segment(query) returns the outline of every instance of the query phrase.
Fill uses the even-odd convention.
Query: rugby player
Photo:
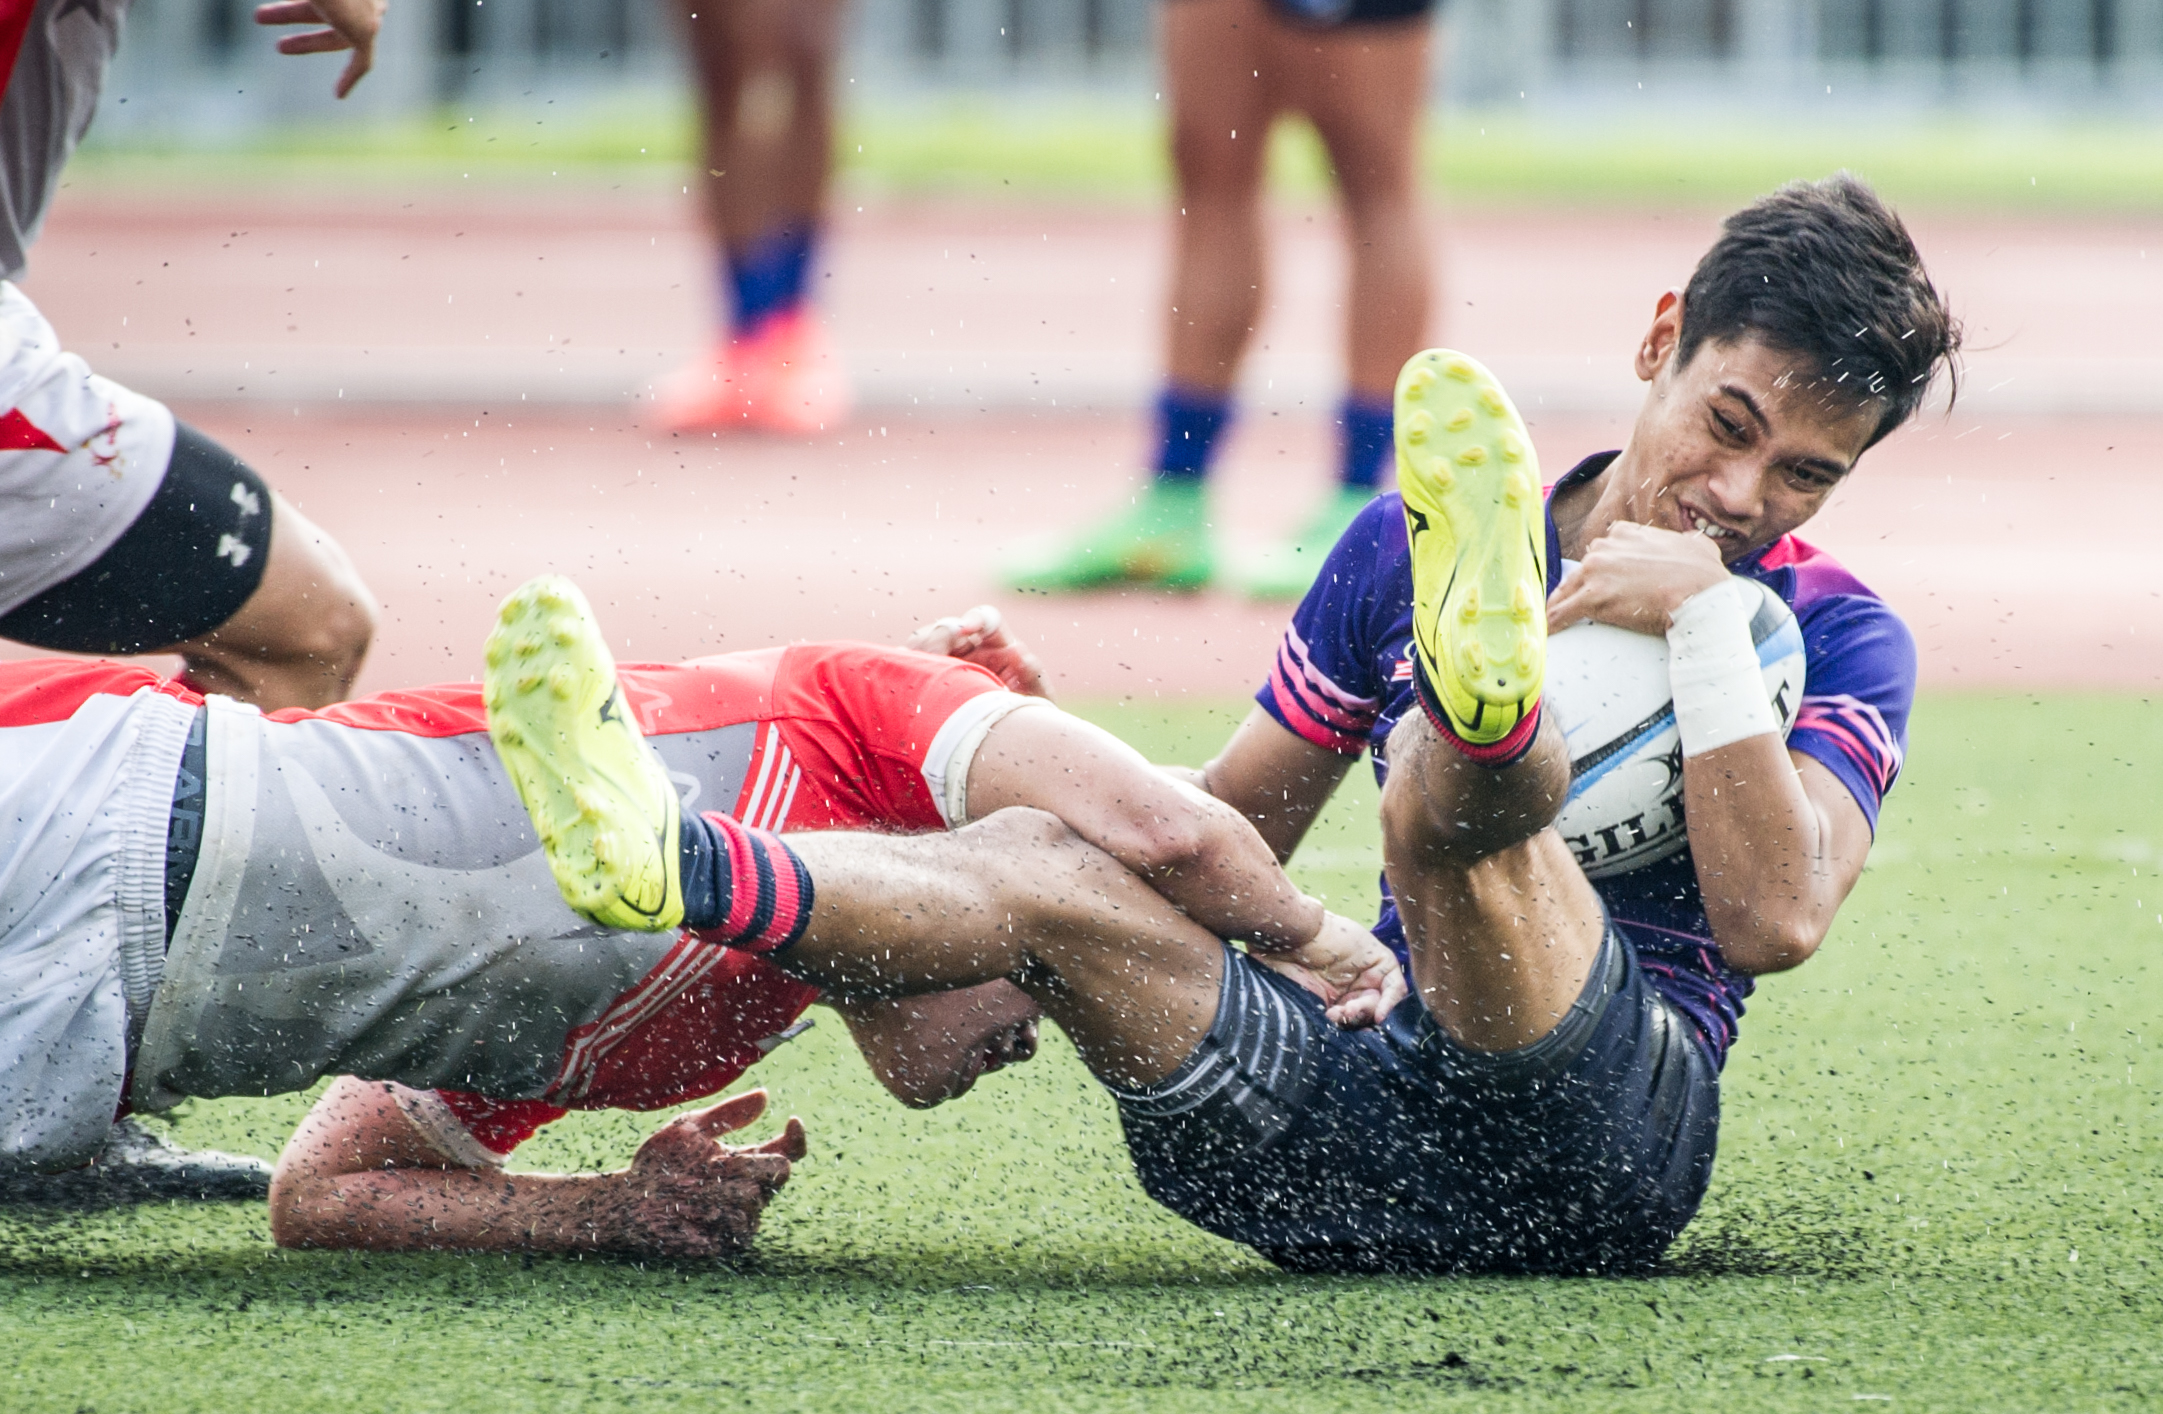
[[[1960,334],[1901,222],[1863,184],[1844,175],[1786,188],[1732,216],[1685,288],[1661,294],[1634,364],[1649,390],[1626,447],[1583,460],[1542,498],[1532,441],[1499,385],[1473,360],[1441,350],[1415,356],[1396,384],[1395,435],[1401,490],[1355,520],[1296,614],[1253,712],[1195,782],[1249,819],[1286,859],[1358,755],[1371,750],[1383,787],[1385,902],[1375,933],[1404,961],[1416,997],[1363,1030],[1335,1027],[1307,990],[1221,945],[1161,946],[1149,975],[1111,977],[1115,991],[1033,990],[1116,1096],[1144,1188],[1188,1219],[1297,1270],[1627,1271],[1647,1268],[1694,1215],[1710,1179],[1719,1119],[1718,1075],[1756,975],[1798,966],[1816,950],[1864,865],[1881,802],[1900,768],[1914,681],[1913,639],[1894,612],[1830,557],[1795,536],[1874,444],[1913,416]],[[1689,849],[1668,861],[1594,882],[1553,827],[1572,770],[1559,726],[1540,709],[1547,630],[1590,619],[1666,635],[1680,738]],[[1795,609],[1806,644],[1806,692],[1786,740],[1765,697],[1748,626],[1754,597],[1742,577],[1768,585]],[[776,960],[795,974],[844,992],[865,968],[814,928]],[[573,892],[626,867],[557,843]],[[1131,1001],[1146,994],[1156,1015],[1210,1017],[1195,1042],[1137,1020]],[[880,918],[842,915],[833,942],[881,936]],[[559,751],[558,769],[599,793],[593,770]],[[926,965],[896,947],[892,970]],[[933,959],[952,967],[959,931]]]
[[[676,0],[697,79],[702,137],[698,180],[725,298],[725,331],[705,353],[656,388],[661,425],[676,433],[748,431],[804,436],[839,423],[848,413],[849,393],[842,365],[809,297],[829,201],[834,159],[834,76],[847,20],[841,0]]]
[[[1001,987],[962,1004],[984,1014],[940,1023],[912,1005],[875,1012],[893,994],[993,982],[1030,960],[1059,975],[1146,965],[1158,931],[1210,928],[1284,949],[1350,950],[1358,976],[1395,977],[1395,966],[1365,932],[1294,890],[1257,834],[1234,810],[1169,781],[1116,741],[965,662],[897,649],[817,645],[626,669],[602,700],[650,730],[667,799],[732,811],[688,837],[697,936],[624,930],[667,922],[650,909],[618,912],[597,928],[566,910],[485,726],[479,690],[469,685],[389,693],[318,711],[260,712],[124,665],[58,661],[0,664],[0,855],[9,861],[0,913],[0,1168],[62,1169],[94,1154],[120,1108],[163,1109],[181,1097],[289,1092],[330,1073],[491,1099],[480,1143],[544,1121],[532,1104],[663,1106],[720,1089],[790,1026],[818,994],[756,957],[806,928],[813,893],[802,862],[771,830],[914,829],[926,837],[804,834],[804,842],[846,841],[818,856],[824,904],[896,916],[866,950],[900,941],[933,949],[947,928],[935,908],[959,896],[999,930],[1013,957],[973,975],[855,990],[865,1048],[896,1093],[928,1103],[1026,1045],[1027,1004]],[[566,1235],[565,1243],[670,1251],[612,1229]]]
[[[1421,114],[1432,87],[1433,0],[1167,0],[1157,7],[1176,184],[1173,265],[1166,317],[1166,375],[1156,403],[1156,446],[1151,478],[1130,507],[1023,556],[1008,568],[1013,588],[1045,592],[1082,590],[1120,580],[1198,589],[1217,576],[1217,549],[1206,485],[1232,415],[1240,369],[1262,312],[1267,277],[1264,202],[1270,133],[1280,114],[1305,117],[1326,150],[1343,218],[1346,256],[1346,389],[1335,413],[1339,441],[1336,482],[1289,537],[1270,544],[1238,574],[1241,589],[1256,599],[1295,601],[1311,584],[1330,546],[1374,494],[1390,463],[1391,390],[1396,371],[1424,340],[1430,300],[1430,260],[1420,226],[1417,162]]]
[[[1731,216],[1684,288],[1662,294],[1633,362],[1648,391],[1625,448],[1583,459],[1542,497],[1530,438],[1500,389],[1473,361],[1441,351],[1413,359],[1397,382],[1395,432],[1401,494],[1384,497],[1345,533],[1290,625],[1256,707],[1199,781],[1248,816],[1286,859],[1358,754],[1370,751],[1383,786],[1384,902],[1377,933],[1404,960],[1416,998],[1367,1033],[1322,1026],[1302,995],[1255,974],[1307,1018],[1298,1061],[1245,1070],[1289,1125],[1275,1135],[1232,1106],[1161,1097],[1123,1107],[1144,1186],[1179,1213],[1292,1266],[1322,1269],[1586,1270],[1643,1268],[1694,1216],[1713,1167],[1721,1071],[1756,975],[1801,965],[1821,943],[1865,862],[1881,803],[1901,766],[1916,668],[1911,636],[1894,612],[1829,556],[1795,536],[1877,442],[1914,415],[1938,371],[1952,369],[1960,334],[1902,223],[1865,185],[1845,175],[1784,189]],[[1552,826],[1572,771],[1560,729],[1539,706],[1546,632],[1588,619],[1666,636],[1681,743],[1688,850],[1666,862],[1594,882]],[[1796,612],[1806,644],[1806,693],[1786,741],[1761,689],[1742,576],[1767,584]]]
[[[72,353],[17,285],[68,158],[90,124],[131,0],[13,0],[0,8],[0,510],[0,637],[55,650],[101,654],[177,653],[190,683],[268,707],[324,705],[348,692],[373,636],[374,602],[341,548],[238,459],[154,400],[100,377]],[[256,1159],[179,1149],[161,1134],[132,1122],[117,1127],[89,1182],[0,1178],[0,1201],[262,1195],[269,1171]],[[283,54],[351,52],[334,88],[341,99],[370,71],[383,0],[279,0],[256,9],[258,24],[315,26],[279,40]]]
[[[0,360],[0,637],[59,651],[100,655],[176,652],[192,685],[270,707],[326,705],[349,691],[373,634],[374,603],[341,548],[229,451],[177,419],[163,404],[102,378],[70,352],[17,284],[68,159],[87,129],[129,6],[128,0],[30,0],[0,18]],[[352,51],[335,89],[343,98],[370,68],[383,0],[286,0],[259,7],[258,24],[323,26],[279,41],[285,54]]]

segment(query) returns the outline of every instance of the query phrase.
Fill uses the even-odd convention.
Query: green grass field
[[[1784,122],[1682,115],[1570,121],[1528,119],[1511,113],[1453,109],[1431,119],[1422,157],[1430,190],[1450,201],[1728,207],[1796,178],[1852,168],[1902,205],[2009,212],[2143,213],[2163,208],[2163,146],[2154,123],[2128,119],[2023,118],[1992,122],[1950,117]],[[424,119],[359,129],[305,123],[229,148],[92,138],[69,171],[69,183],[128,187],[446,185],[643,181],[660,187],[696,175],[693,119],[684,102],[659,98],[566,109],[445,109]],[[1047,98],[1020,93],[863,103],[846,109],[838,146],[843,185],[852,195],[1010,197],[1042,201],[1155,203],[1168,188],[1161,104],[1139,99]],[[1271,167],[1276,188],[1300,200],[1326,190],[1328,167],[1310,128],[1286,122],[1275,133]]]
[[[754,1074],[811,1126],[814,1153],[773,1209],[756,1259],[737,1270],[610,1261],[277,1253],[254,1204],[0,1218],[0,1410],[78,1412],[723,1409],[1307,1409],[1433,1406],[1507,1410],[1904,1408],[2044,1411],[2153,1408],[2163,1399],[2163,1006],[2162,709],[2144,700],[1932,697],[1919,710],[1909,772],[1888,808],[1875,861],[1819,959],[1761,988],[1728,1071],[1724,1145],[1708,1206],[1656,1279],[1383,1280],[1290,1278],[1152,1208],[1123,1163],[1112,1110],[1062,1043],[948,1109],[917,1116],[883,1099],[829,1020]],[[1305,881],[1349,909],[1365,906],[1375,849],[1371,790],[1348,791],[1298,864]],[[197,1105],[180,1120],[184,1137],[271,1154],[305,1103],[297,1098]],[[580,1115],[521,1152],[532,1167],[620,1163],[653,1119]],[[1193,759],[1222,735],[1227,709],[1099,713],[1155,753]]]

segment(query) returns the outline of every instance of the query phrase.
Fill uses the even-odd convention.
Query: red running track
[[[940,205],[878,207],[840,222],[833,261],[835,326],[873,406],[815,443],[669,438],[641,425],[635,390],[702,338],[707,297],[701,247],[681,202],[646,192],[428,195],[413,200],[69,193],[40,246],[30,287],[73,348],[182,406],[344,541],[383,602],[383,628],[365,688],[470,675],[493,603],[518,579],[547,568],[582,580],[626,655],[664,657],[803,637],[896,638],[915,622],[989,597],[1002,604],[1076,695],[1244,694],[1259,681],[1287,611],[1222,595],[1107,594],[1062,601],[1001,597],[993,567],[1020,537],[1099,513],[1120,498],[1145,450],[1135,399],[1153,376],[1160,223],[1146,212]],[[2163,387],[2139,342],[2163,302],[2139,224],[2048,225],[1939,217],[1917,222],[1924,250],[1979,334],[1972,399],[1876,449],[1811,534],[1888,597],[1915,625],[1931,685],[2149,688],[2163,675],[2163,602],[2147,528],[2163,519]],[[1523,394],[1550,474],[1622,437],[1632,390],[1623,362],[1657,290],[1681,278],[1715,224],[1705,212],[1662,217],[1518,211],[1459,213],[1439,224],[1450,289],[1443,334],[1493,359]],[[1294,211],[1279,220],[1282,284],[1260,338],[1252,411],[1233,436],[1220,482],[1222,522],[1241,546],[1291,521],[1326,478],[1335,288],[1327,224]],[[417,387],[430,403],[355,404]]]

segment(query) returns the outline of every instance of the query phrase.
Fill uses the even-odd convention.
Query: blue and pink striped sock
[[[813,880],[799,857],[776,834],[746,826],[725,814],[684,815],[681,828],[681,875],[685,906],[685,926],[706,941],[756,953],[777,954],[794,944],[808,926],[814,902]]]
[[[1537,737],[1544,706],[1543,700],[1535,700],[1520,721],[1502,739],[1486,744],[1472,743],[1458,733],[1440,704],[1440,697],[1429,679],[1419,653],[1412,654],[1415,693],[1420,706],[1440,737],[1474,764],[1491,769],[1504,769],[1515,764],[1529,752]]]

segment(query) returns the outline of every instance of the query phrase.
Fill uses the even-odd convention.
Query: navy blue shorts
[[[1323,29],[1390,23],[1424,17],[1437,9],[1439,0],[1268,0],[1270,7],[1286,21],[1306,28]]]
[[[1219,1013],[1208,1037],[1179,1072],[1144,1094],[1117,1093],[1129,1147],[1143,1186],[1155,1199],[1209,1231],[1251,1247],[1286,1269],[1317,1272],[1624,1272],[1648,1269],[1694,1215],[1710,1182],[1718,1125],[1718,1072],[1688,1022],[1647,983],[1626,940],[1610,928],[1584,993],[1555,1031],[1525,1050],[1492,1056],[1454,1044],[1415,998],[1400,1005],[1380,1028],[1348,1032],[1327,1021],[1312,995],[1231,950]]]

